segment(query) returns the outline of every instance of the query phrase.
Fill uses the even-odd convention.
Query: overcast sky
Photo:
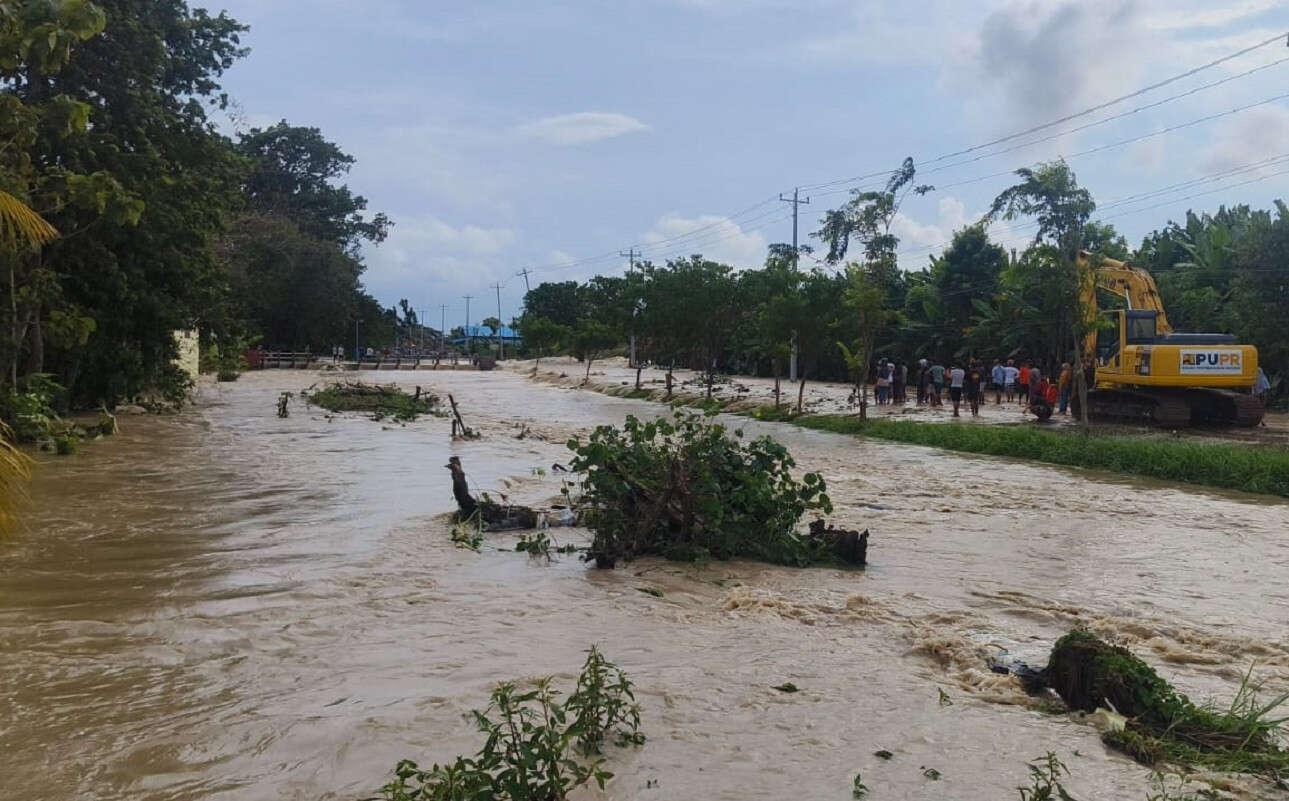
[[[1289,155],[1289,100],[1281,99],[1130,144],[1077,154],[1289,93],[1289,62],[1233,77],[1289,57],[1284,40],[1133,99],[1019,140],[938,162],[932,159],[1063,117],[1289,31],[1289,5],[1281,0],[1093,0],[1018,2],[1007,0],[581,0],[230,0],[227,11],[252,29],[244,40],[253,50],[223,81],[239,106],[231,128],[275,123],[316,126],[358,159],[347,183],[397,223],[387,242],[367,251],[366,286],[387,305],[406,297],[436,325],[445,303],[449,325],[464,322],[464,295],[473,295],[471,321],[497,312],[492,283],[502,283],[503,318],[517,314],[525,283],[515,273],[527,266],[533,283],[622,271],[626,263],[615,252],[635,246],[655,261],[698,252],[742,267],[760,265],[768,243],[791,241],[790,205],[771,199],[800,185],[812,204],[802,207],[803,242],[825,209],[844,203],[851,177],[892,169],[907,155],[924,165],[918,181],[936,184],[937,192],[908,201],[897,221],[903,268],[918,269],[960,226],[975,220],[1009,180],[1004,171],[1063,154],[1112,222],[1132,241],[1186,212],[1238,201],[1266,207],[1289,188],[1288,161],[1256,163]],[[1065,132],[1192,90],[1187,96],[1079,131]],[[1007,245],[1022,245],[1031,231],[996,229]],[[1182,184],[1171,192],[1129,199]]]

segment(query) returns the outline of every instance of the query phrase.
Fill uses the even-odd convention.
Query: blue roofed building
[[[465,346],[468,338],[471,347],[495,344],[497,340],[497,334],[491,329],[485,326],[477,325],[471,325],[463,328],[463,335],[450,340],[450,344],[457,346]],[[500,334],[503,342],[506,346],[518,345],[522,340],[519,331],[509,326],[502,326]]]

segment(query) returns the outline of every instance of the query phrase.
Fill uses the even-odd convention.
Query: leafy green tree
[[[223,282],[209,246],[224,214],[236,201],[243,164],[205,118],[208,104],[223,102],[217,79],[242,53],[237,39],[244,28],[223,14],[214,16],[175,0],[103,0],[98,3],[23,3],[21,7],[73,10],[89,21],[92,7],[101,9],[110,25],[108,35],[85,37],[95,24],[46,37],[48,50],[68,45],[66,61],[56,70],[22,67],[23,51],[7,53],[6,94],[5,109],[35,108],[57,97],[63,113],[40,116],[33,133],[19,138],[8,153],[33,165],[30,199],[66,237],[43,251],[40,261],[26,266],[32,289],[19,315],[28,332],[22,339],[30,368],[57,373],[80,404],[114,399],[160,385],[176,388],[180,377],[171,362],[176,350],[171,332],[192,327],[220,310]],[[45,342],[44,329],[55,322],[55,313],[93,322],[93,331],[83,339]],[[83,333],[88,325],[62,326]]]
[[[574,327],[582,314],[582,297],[579,284],[574,280],[564,282],[543,282],[526,293],[524,300],[524,316],[541,317],[569,328]]]
[[[392,224],[385,214],[379,213],[368,219],[363,215],[368,201],[336,181],[348,173],[355,160],[333,143],[325,139],[318,128],[292,126],[284,120],[266,129],[253,129],[240,137],[237,150],[249,159],[252,167],[244,189],[248,207],[253,213],[290,218],[307,234],[335,243],[354,255],[362,242],[379,243],[385,239]]]
[[[1254,215],[1236,247],[1239,274],[1233,282],[1229,304],[1236,324],[1235,333],[1258,348],[1260,361],[1273,380],[1273,393],[1284,396],[1289,375],[1289,329],[1284,322],[1284,310],[1289,307],[1289,208],[1283,200],[1276,200],[1274,214],[1261,210]]]
[[[852,198],[841,208],[827,212],[821,222],[821,229],[813,234],[828,245],[827,262],[835,264],[845,258],[851,239],[855,239],[863,246],[865,261],[872,263],[882,263],[883,271],[894,267],[894,254],[899,241],[891,232],[892,223],[902,204],[910,192],[921,196],[933,190],[934,186],[913,184],[916,172],[912,158],[906,158],[899,169],[892,173],[882,191],[852,190]]]
[[[488,328],[494,337],[502,327],[500,319],[494,316],[490,316],[483,319],[481,323],[482,326]]]
[[[1087,272],[1092,266],[1078,267],[1078,253],[1086,246],[1085,229],[1096,206],[1089,191],[1079,186],[1074,174],[1063,159],[1015,171],[1021,181],[997,195],[985,219],[989,221],[1000,217],[1007,220],[1032,216],[1039,223],[1033,246],[1045,243],[1049,246],[1039,258],[1054,262],[1055,269],[1046,272],[1052,285],[1043,291],[1043,297],[1052,303],[1041,310],[1045,319],[1051,320],[1061,341],[1057,353],[1070,353],[1072,363],[1085,367],[1074,372],[1083,425],[1088,425],[1086,367],[1082,347],[1083,338],[1096,329],[1098,322],[1083,300],[1081,288],[1091,284],[1093,279]]]
[[[416,327],[416,313],[404,298],[390,320],[388,312],[362,298],[360,244],[384,241],[391,223],[383,213],[365,218],[366,200],[337,183],[355,161],[315,128],[294,127],[282,122],[268,129],[254,129],[241,137],[236,148],[250,166],[243,190],[244,208],[232,218],[216,246],[231,289],[229,319],[239,321],[238,332],[263,337],[268,343],[299,350],[328,347],[351,336],[355,318],[365,344],[382,347],[394,341],[395,329]]]
[[[554,353],[560,346],[569,341],[571,330],[544,317],[528,317],[522,323],[521,332],[524,346],[535,354],[534,373],[539,366],[542,355]]]
[[[745,273],[740,278],[741,305],[745,311],[741,328],[736,337],[741,349],[757,358],[768,359],[775,382],[775,410],[781,407],[781,378],[791,353],[793,314],[795,300],[803,275],[795,268],[790,245],[771,245],[764,269]]]
[[[855,389],[860,406],[860,419],[866,419],[868,369],[873,360],[875,346],[880,332],[889,319],[888,311],[885,306],[885,294],[880,284],[869,277],[862,267],[853,264],[848,266],[845,276],[846,283],[842,296],[843,331],[848,331],[851,337],[851,344],[838,343]]]
[[[804,275],[794,302],[791,306],[792,329],[796,334],[799,364],[798,396],[796,410],[798,414],[803,413],[804,391],[808,376],[827,352],[835,349],[842,315],[842,300],[844,289],[844,278],[826,273],[820,270],[814,270]]]
[[[586,363],[585,380],[589,381],[589,375],[593,362],[605,353],[621,344],[621,338],[618,332],[594,318],[586,317],[579,321],[572,330],[569,340],[574,350]]]

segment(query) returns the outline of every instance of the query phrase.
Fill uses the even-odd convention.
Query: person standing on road
[[[902,362],[894,362],[891,368],[892,404],[902,404],[904,389],[904,378],[906,371]]]
[[[1018,403],[1023,407],[1028,407],[1030,382],[1029,378],[1031,370],[1028,360],[1023,360],[1019,369],[1018,378]]]
[[[949,373],[950,383],[950,392],[953,408],[953,417],[959,417],[959,409],[962,397],[966,373],[960,366],[955,363],[952,367]]]
[[[1001,405],[1004,390],[1006,381],[1006,371],[1000,360],[995,359],[991,372],[991,383],[996,394],[995,405]]]
[[[969,363],[965,379],[965,387],[967,398],[973,417],[978,417],[985,378],[983,370],[976,359],[972,358]]]
[[[1255,396],[1259,398],[1265,408],[1269,401],[1270,390],[1271,386],[1268,378],[1262,366],[1258,366],[1257,375],[1254,391]]]
[[[932,386],[931,389],[933,401],[931,405],[940,406],[945,379],[945,367],[934,360],[930,369]]]
[[[909,369],[907,364],[901,362],[899,368],[901,372],[901,376],[900,381],[901,385],[900,398],[899,398],[901,405],[907,402],[907,389],[909,374]]]
[[[1059,414],[1068,414],[1068,408],[1072,386],[1072,366],[1067,362],[1062,364],[1058,380],[1059,398]]]
[[[1009,359],[1004,369],[1005,376],[1006,400],[1010,405],[1015,399],[1019,374],[1019,370],[1014,366],[1014,361]]]
[[[877,369],[877,378],[875,388],[875,392],[878,405],[886,405],[888,394],[890,390],[890,383],[886,360],[883,358],[879,363]]]

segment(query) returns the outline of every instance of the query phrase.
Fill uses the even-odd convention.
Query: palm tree
[[[14,283],[13,265],[19,251],[37,249],[59,236],[56,229],[19,199],[0,189],[0,249],[11,251],[10,258],[11,310],[16,326],[16,296],[13,291]],[[13,444],[12,432],[6,424],[0,421],[0,533],[12,531],[17,521],[17,509],[26,493],[26,483],[30,476],[30,458]]]

